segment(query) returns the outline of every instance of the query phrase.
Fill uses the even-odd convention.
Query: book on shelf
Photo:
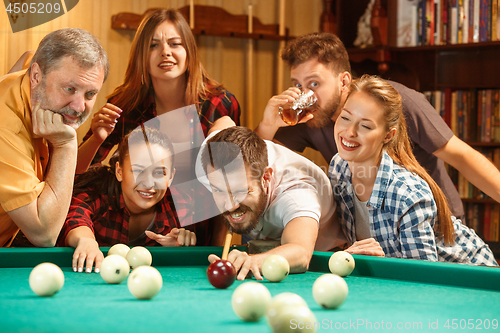
[[[474,125],[477,124],[477,113],[476,109],[477,101],[477,89],[472,87],[469,91],[468,96],[468,117],[467,126],[468,140],[471,141],[476,141],[477,137],[477,133],[478,127]]]
[[[453,132],[458,136],[460,135],[458,129],[458,97],[459,91],[454,91],[452,92],[451,103],[451,125],[450,127]]]
[[[490,222],[489,241],[497,242],[500,240],[499,236],[500,220],[500,205],[498,204],[493,204],[492,206]]]
[[[474,5],[474,9],[473,16],[474,14],[473,33],[473,42],[475,43],[479,42],[479,34],[480,14],[480,1],[482,0],[473,0]]]
[[[461,6],[460,8],[462,37],[460,42],[464,44],[468,43],[469,26],[469,0],[462,0]]]
[[[450,32],[449,43],[452,44],[456,44],[458,43],[459,19],[459,12],[458,1],[460,0],[451,0],[450,5],[450,7],[448,13],[450,17]]]
[[[439,14],[441,17],[441,44],[447,44],[449,41],[449,23],[448,18],[449,20],[448,10],[449,6],[447,2],[451,0],[444,0],[440,1],[441,5],[441,9]]]
[[[493,142],[500,142],[500,90],[496,89],[492,92],[492,134],[491,132]],[[499,167],[500,167],[500,164],[495,164]]]
[[[445,96],[444,103],[445,104],[441,107],[444,111],[441,115],[444,120],[451,129],[451,108],[452,102],[451,104],[452,98],[452,90],[448,88],[444,91]]]
[[[477,204],[468,204],[467,203],[465,213],[466,211],[466,225],[471,228],[475,230],[475,231],[478,235],[482,236],[482,231],[481,227],[482,225],[480,222],[480,216],[479,205]]]
[[[474,41],[474,17],[475,19],[474,12],[474,0],[467,0],[468,8],[468,14],[467,12],[468,19],[467,24],[468,32],[468,36],[467,43],[473,43]]]
[[[479,41],[482,42],[489,41],[491,38],[491,0],[480,0],[479,26]]]
[[[491,120],[492,116],[491,109],[492,104],[491,97],[492,99],[491,89],[487,89],[489,90],[485,90],[485,106],[484,121],[484,125],[485,129],[484,136],[481,141],[487,142],[491,142]]]
[[[417,29],[418,41],[418,45],[428,45],[427,34],[427,17],[426,15],[427,11],[426,6],[427,8],[427,1],[425,0],[419,0],[418,11],[418,16],[417,18],[418,22]]]
[[[500,40],[500,20],[499,16],[500,0],[387,0],[391,3],[389,7],[392,12],[389,16],[389,46],[405,47],[431,45],[473,43]]]
[[[389,0],[393,4],[388,8],[395,9],[395,11],[391,16],[390,14],[388,23],[389,27],[389,38],[388,42],[390,46],[405,47],[410,47],[417,46],[417,23],[418,13],[417,8],[418,4],[418,0]],[[396,32],[396,34],[391,34],[392,30]]]
[[[434,41],[435,45],[441,45],[442,43],[442,39],[441,41],[442,35],[442,31],[441,33],[442,27],[442,13],[441,15],[442,9],[442,1],[440,0],[435,0],[434,5],[435,30],[434,28],[435,37]]]
[[[490,241],[491,237],[490,236],[491,213],[492,211],[491,204],[484,204],[484,208],[483,217],[482,222],[483,220],[483,239],[486,241]]]
[[[498,0],[490,0],[492,1],[491,10],[491,39],[492,41],[496,41],[499,39],[500,35],[498,32]]]
[[[457,0],[457,40],[456,44],[462,44],[463,42],[464,24],[464,0]]]
[[[447,124],[460,139],[469,142],[473,142],[500,143],[500,89],[477,89],[473,88],[466,90],[458,90],[446,89],[438,91],[428,91],[423,93],[426,97]]]

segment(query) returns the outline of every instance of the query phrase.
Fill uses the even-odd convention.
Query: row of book
[[[459,194],[462,199],[490,199],[490,197],[486,194],[473,185],[460,173],[454,168],[447,165],[447,171],[451,179],[456,186],[457,190]],[[497,167],[500,166],[500,147],[487,148],[483,147],[484,148],[475,148],[480,152]]]
[[[452,130],[460,139],[470,142],[500,142],[500,89],[485,89],[479,90],[474,88],[467,90],[455,90],[447,89],[436,91],[428,91],[423,93]]]
[[[471,228],[475,230],[476,232],[483,240],[491,242],[499,242],[500,238],[499,234],[500,228],[500,204],[487,204],[467,203],[465,206],[466,220],[466,224]]]
[[[390,46],[406,47],[430,45],[461,44],[500,40],[500,33],[499,0],[391,0],[397,3],[394,23],[389,22],[390,27],[395,25],[396,36],[389,36],[389,42]]]

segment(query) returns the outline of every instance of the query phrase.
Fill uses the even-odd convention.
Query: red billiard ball
[[[226,260],[217,260],[210,264],[207,270],[207,277],[210,283],[215,287],[219,289],[225,289],[232,285],[236,278],[236,270],[232,263]]]

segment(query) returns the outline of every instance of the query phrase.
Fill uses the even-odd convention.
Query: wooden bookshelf
[[[384,46],[373,47],[362,49],[348,48],[351,61],[354,70],[365,64],[366,71],[370,74],[376,74],[388,78],[406,73],[412,76],[410,87],[420,91],[429,91],[447,88],[456,89],[463,89],[472,87],[479,88],[494,88],[499,86],[498,73],[500,69],[500,42],[483,42],[485,43],[407,47],[403,48]],[[366,65],[367,62],[372,62],[372,64]]]

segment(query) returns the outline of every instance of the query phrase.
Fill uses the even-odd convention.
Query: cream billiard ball
[[[348,294],[348,286],[344,279],[338,275],[334,274],[325,274],[316,279],[313,285],[313,296],[315,300],[318,304],[324,308],[329,309],[333,309],[338,307],[343,304]]]
[[[52,296],[56,293],[63,287],[64,283],[64,275],[61,269],[56,265],[52,263],[42,263],[33,268],[30,274],[29,279],[29,283],[30,287],[37,295],[42,296]]]
[[[267,309],[267,314],[266,312],[268,322],[271,327],[275,326],[274,325],[275,321],[279,319],[281,311],[285,308],[299,306],[303,306],[307,307],[308,306],[306,302],[302,297],[297,294],[290,292],[283,292],[273,297]]]
[[[238,317],[245,321],[257,321],[266,314],[267,307],[271,300],[271,295],[268,289],[263,284],[253,281],[248,282],[244,282],[237,287],[233,293],[231,301],[233,310]]]
[[[163,280],[161,275],[157,269],[151,266],[140,266],[134,269],[133,269],[128,278],[127,282],[128,288],[132,295],[139,299],[145,300],[153,298],[161,289],[163,284]]]
[[[264,261],[261,268],[263,276],[270,282],[280,282],[287,277],[290,271],[290,267],[288,261],[283,257],[279,255],[269,255]]]
[[[355,261],[351,254],[347,252],[343,251],[337,251],[330,256],[329,263],[329,268],[331,273],[336,274],[340,276],[345,277],[351,274],[355,267]]]
[[[149,250],[144,247],[140,246],[136,246],[132,248],[131,248],[129,252],[127,253],[126,258],[132,270],[140,266],[150,266],[152,262],[152,256]]]
[[[101,269],[100,274],[104,281],[110,284],[119,284],[126,279],[130,272],[130,267],[128,262],[125,258],[120,255],[116,254],[111,254],[104,258],[101,264]]]
[[[270,325],[272,329],[273,333],[285,333],[308,332],[312,333],[316,332],[317,322],[316,318],[314,314],[307,306],[302,305],[293,306],[285,307],[279,312],[276,319]]]
[[[108,256],[111,255],[119,255],[125,258],[130,250],[130,247],[124,244],[119,243],[112,246],[109,250],[107,254]]]

